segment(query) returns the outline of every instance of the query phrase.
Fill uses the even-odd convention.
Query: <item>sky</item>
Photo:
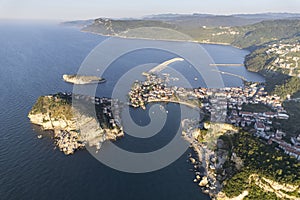
[[[66,20],[89,19],[93,19],[98,17],[121,18],[127,18],[131,17],[136,18],[154,14],[171,13],[186,14],[197,13],[220,14],[254,13],[279,12],[285,12],[300,13],[300,0],[0,0],[0,19],[41,19]]]

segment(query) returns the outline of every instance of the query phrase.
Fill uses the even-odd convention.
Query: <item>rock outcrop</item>
[[[67,95],[57,94],[59,95],[47,96],[43,96],[39,98],[28,115],[30,121],[34,124],[39,125],[45,130],[53,130],[54,132],[55,143],[59,149],[67,155],[72,154],[77,150],[83,148],[86,144],[100,148],[101,144],[102,143],[107,140],[115,140],[119,137],[123,136],[124,134],[121,127],[115,125],[114,127],[108,128],[109,126],[102,128],[96,118],[83,113],[77,109],[73,108],[71,104],[71,95]],[[112,115],[110,112],[110,116]]]
[[[102,78],[100,78],[96,76],[91,76],[75,75],[63,75],[63,78],[65,82],[76,84],[96,84],[105,82],[106,80]]]
[[[208,185],[206,184],[210,183],[208,181],[208,179],[205,175],[200,182],[199,185],[200,187],[204,187]]]

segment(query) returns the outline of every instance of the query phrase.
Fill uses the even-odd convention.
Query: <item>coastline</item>
[[[72,94],[60,93],[55,95],[41,96],[34,105],[28,115],[31,123],[41,126],[43,130],[50,130],[54,132],[55,145],[63,152],[67,155],[73,154],[77,150],[84,148],[87,145],[96,147],[99,150],[103,142],[107,140],[115,141],[116,140],[124,135],[123,129],[120,123],[118,113],[117,111],[113,113],[110,109],[120,109],[117,101],[105,98],[100,99],[82,95],[74,95],[77,102],[72,105]],[[92,116],[87,112],[81,110],[82,103],[85,105],[94,104],[96,108],[96,116]],[[100,114],[102,118],[98,118]],[[112,115],[116,113],[116,116]]]
[[[171,100],[166,100],[163,99],[159,100],[148,100],[147,104],[148,103],[173,103],[180,104],[184,105],[193,109],[199,109],[199,110],[201,109],[197,106],[193,104],[181,101]]]
[[[1,177],[2,185],[0,191],[3,199],[31,199],[33,195],[38,199],[59,199],[69,194],[70,198],[84,199],[88,196],[112,200],[146,197],[142,200],[164,199],[167,195],[171,200],[196,199],[209,200],[208,196],[203,193],[197,183],[193,183],[195,176],[194,167],[189,160],[189,152],[194,159],[198,157],[191,148],[176,162],[170,166],[153,173],[139,174],[133,174],[121,173],[100,163],[85,149],[76,151],[74,155],[66,156],[58,148],[54,149],[53,131],[42,131],[40,126],[32,125],[26,115],[38,96],[62,91],[71,92],[73,85],[62,82],[61,76],[65,73],[76,73],[74,66],[80,66],[79,54],[82,58],[90,52],[90,50],[107,38],[87,33],[80,33],[79,29],[58,27],[47,28],[39,30],[38,26],[28,31],[41,34],[22,34],[22,29],[17,34],[12,27],[2,27],[7,36],[1,45],[7,51],[7,57],[15,57],[13,63],[8,59],[2,59],[3,66],[14,64],[14,67],[3,67],[2,92],[3,103],[0,111],[2,128],[1,143],[2,156],[1,171],[6,174]],[[145,148],[154,149],[153,144],[157,146],[164,146],[167,133],[164,129],[152,142],[147,142],[144,147],[139,141],[134,148],[127,135],[112,143],[129,150],[133,149],[142,153]],[[229,57],[231,47],[221,47],[220,53],[216,51],[219,47],[212,45],[203,46],[212,49],[212,56],[223,57],[236,61]],[[179,105],[170,103],[167,107],[163,102],[163,110],[156,102],[155,111],[169,110],[169,114],[178,112]],[[107,74],[107,83],[98,86],[105,87],[109,93],[111,89],[111,77],[120,77],[121,71],[113,71]],[[137,122],[141,120],[147,122],[148,114],[143,114],[141,109],[134,111],[131,107],[133,120]],[[27,39],[31,41],[31,48],[25,45],[11,45],[11,41],[25,41]],[[24,62],[14,55],[16,51],[28,56],[28,60]],[[31,50],[39,50],[47,45],[46,51],[36,51],[33,58]],[[9,84],[12,77],[17,80],[16,84]],[[173,131],[172,121],[167,124]],[[144,62],[146,57],[136,57]],[[42,135],[42,139],[38,139],[37,135]],[[36,72],[31,77],[29,72]],[[233,189],[240,189],[237,184]],[[155,58],[157,54],[148,55]],[[102,148],[97,155],[106,149]],[[124,61],[132,61],[126,57]],[[299,108],[292,107],[293,111]],[[26,77],[31,80],[26,82]],[[183,141],[179,132],[179,138]],[[19,87],[14,87],[20,83]],[[237,58],[242,61],[241,57]]]
[[[155,39],[151,38],[135,37],[129,37],[117,35],[106,34],[102,34],[100,33],[81,29],[80,31],[84,33],[86,33],[98,35],[106,37],[112,37],[125,39],[138,40],[149,40],[154,41],[171,42],[187,42],[201,44],[221,45],[226,46],[231,46],[238,49],[242,50],[246,50],[240,47],[235,46],[229,43],[215,42],[209,42],[194,40],[195,39],[187,40],[183,40],[165,39]]]
[[[204,148],[198,145],[197,144],[193,139],[186,137],[185,139],[189,142],[190,142],[193,148],[197,155],[199,160],[203,159],[202,156],[201,148]],[[150,99],[149,103],[154,102],[165,102],[176,103],[183,104],[192,108],[193,108],[197,107],[191,104],[185,103],[184,103],[177,101],[164,101],[160,100],[154,101],[156,100],[151,101]],[[208,168],[208,166],[205,166],[205,168]],[[204,165],[204,163],[201,164]],[[134,39],[136,38],[131,38]],[[218,45],[217,43],[216,45]]]

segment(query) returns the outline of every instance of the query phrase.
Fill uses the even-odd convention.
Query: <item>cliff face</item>
[[[78,149],[83,148],[87,144],[91,146],[96,146],[99,150],[101,143],[107,140],[115,140],[119,137],[123,136],[123,132],[121,127],[106,128],[102,128],[96,118],[87,115],[72,107],[71,102],[70,96],[66,96],[62,97],[58,95],[52,96],[44,96],[39,98],[28,115],[30,121],[34,124],[39,125],[45,130],[53,130],[54,132],[55,142],[59,149],[67,155],[72,154]]]
[[[34,124],[42,126],[44,130],[53,130],[58,129],[70,131],[72,130],[76,130],[76,125],[74,120],[60,119],[56,119],[50,116],[49,117],[49,113],[38,113],[36,114],[29,114],[28,116],[31,122]]]

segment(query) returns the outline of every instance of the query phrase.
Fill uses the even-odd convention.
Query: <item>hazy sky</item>
[[[204,13],[221,14],[244,13],[280,12],[287,12],[300,13],[300,0],[0,0],[0,19],[6,18],[37,19],[60,19],[64,20],[77,19],[84,19],[100,17],[111,17],[115,18],[130,17],[139,17],[152,14],[169,13]]]

